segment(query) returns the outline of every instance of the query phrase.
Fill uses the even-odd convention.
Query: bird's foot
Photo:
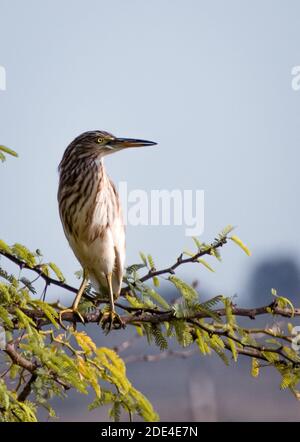
[[[100,320],[99,325],[101,325],[102,329],[108,333],[113,329],[118,330],[122,328],[125,328],[125,324],[122,320],[120,316],[114,311],[111,310],[104,313],[103,314]]]
[[[80,320],[83,324],[85,323],[84,319],[80,312],[76,309],[71,307],[71,308],[64,309],[59,312],[59,317],[58,321],[62,328],[66,329],[66,328],[63,323],[63,318],[64,314],[68,313],[72,313],[74,317],[74,322],[76,322],[76,316],[78,316]]]

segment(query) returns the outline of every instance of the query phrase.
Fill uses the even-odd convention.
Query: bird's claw
[[[65,329],[67,329],[66,328],[63,323],[63,315],[66,313],[71,313],[76,316],[77,315],[82,323],[84,324],[85,322],[83,317],[80,312],[76,309],[72,308],[67,308],[69,309],[64,309],[59,312],[59,316],[58,321],[62,328]],[[75,318],[74,321],[75,323]]]
[[[118,330],[122,328],[125,328],[125,325],[121,318],[116,312],[112,311],[104,312],[99,323],[101,325],[102,329],[108,333],[113,329]]]

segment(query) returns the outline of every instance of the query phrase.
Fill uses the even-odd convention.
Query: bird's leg
[[[114,299],[112,285],[112,275],[110,272],[110,274],[106,276],[107,283],[109,291],[109,295],[110,309],[112,313],[115,313]]]
[[[80,302],[82,296],[88,284],[89,279],[86,271],[84,271],[83,279],[79,289],[77,293],[72,305],[72,310],[77,311],[78,306]]]
[[[71,307],[72,308],[65,309],[60,311],[59,316],[59,323],[64,327],[62,323],[62,317],[64,313],[71,312],[77,315],[80,319],[83,324],[84,320],[82,316],[78,310],[78,306],[81,298],[89,281],[87,272],[84,270],[83,274],[83,278],[80,287],[78,291]]]
[[[113,291],[112,286],[112,275],[111,273],[106,275],[106,279],[108,288],[109,296],[110,310],[103,315],[100,322],[101,322],[103,328],[104,330],[108,324],[107,332],[108,331],[109,332],[112,328],[119,329],[124,327],[124,325],[119,315],[115,312],[114,299]]]

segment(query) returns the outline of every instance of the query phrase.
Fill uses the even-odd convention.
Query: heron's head
[[[136,147],[149,146],[156,145],[157,143],[150,141],[132,138],[120,138],[113,135],[105,131],[90,131],[82,134],[77,137],[71,144],[74,148],[84,156],[90,154],[94,155],[101,158],[107,155],[124,149]]]

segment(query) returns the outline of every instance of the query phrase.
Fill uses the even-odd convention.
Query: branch
[[[51,285],[51,284],[62,288],[66,290],[75,293],[79,292],[78,291],[78,289],[64,282],[51,277],[45,274],[42,270],[39,265],[35,266],[31,266],[29,265],[24,261],[18,258],[14,255],[9,253],[2,250],[0,250],[0,255],[4,256],[6,258],[17,265],[20,269],[25,269],[30,270],[37,274],[45,281],[47,285]]]
[[[165,321],[169,321],[175,318],[172,310],[167,311],[151,308],[138,308],[124,305],[117,302],[114,305],[132,314],[123,316],[122,319],[125,324],[147,323],[160,323]],[[157,270],[153,268],[138,280],[142,283],[156,276],[160,276],[164,274],[174,274],[176,269],[180,266],[184,264],[197,262],[197,260],[205,255],[212,255],[213,251],[223,246],[227,243],[227,237],[222,237],[215,240],[211,245],[192,256],[184,259],[182,254],[178,256],[176,262],[172,265],[163,269]],[[268,305],[256,308],[240,308],[236,306],[232,306],[232,313],[237,316],[242,316],[254,319],[259,315],[267,314],[271,313],[284,317],[300,316],[300,308],[295,308],[293,312],[291,308],[281,308],[277,306],[275,301]],[[0,249],[0,255],[1,255],[18,265],[21,269],[25,268],[34,272],[40,276],[45,281],[47,285],[55,285],[73,293],[77,293],[78,289],[66,283],[46,275],[39,266],[31,267],[25,262],[14,255]],[[98,322],[101,318],[101,312],[98,308],[93,313],[82,314],[86,323],[93,322]],[[44,319],[43,325],[50,323],[45,318],[43,313],[39,311],[27,310],[26,312],[32,319]],[[70,312],[64,314],[63,320],[74,323],[79,322],[80,318],[74,314]],[[196,319],[207,318],[210,316],[200,312],[195,315],[185,318],[188,319]],[[101,303],[108,303],[109,300],[94,298],[84,293],[85,297],[96,301],[98,305]],[[225,309],[217,309],[213,312],[220,317],[227,315]],[[125,296],[130,289],[128,285],[121,290],[121,296]]]
[[[7,343],[3,351],[9,356],[13,363],[21,367],[31,373],[32,375],[29,381],[25,386],[21,393],[20,393],[19,397],[21,396],[20,402],[24,397],[23,402],[27,398],[30,393],[32,385],[35,380],[37,376],[36,371],[40,365],[35,362],[30,361],[21,355],[15,348],[14,342],[12,341]],[[52,376],[55,381],[66,390],[70,388],[69,385],[59,379],[59,377],[54,373],[52,373]]]
[[[173,310],[166,311],[151,309],[150,313],[147,309],[139,308],[129,308],[132,313],[131,315],[122,315],[121,318],[124,324],[136,325],[140,323],[148,323],[157,324],[171,321],[177,319]],[[233,315],[254,319],[258,316],[273,313],[271,314],[289,318],[296,316],[300,316],[300,308],[296,308],[293,310],[290,308],[281,308],[277,306],[275,301],[270,304],[256,308],[241,308],[234,306],[232,308]],[[100,310],[96,309],[95,311],[88,313],[81,313],[85,323],[97,323],[101,320],[102,314]],[[69,322],[74,323],[81,322],[81,321],[77,314],[72,312],[67,312],[63,314],[63,320]],[[211,318],[210,314],[202,312],[198,312],[190,316],[183,317],[186,321],[194,319],[204,319]],[[24,310],[25,313],[33,319],[39,319],[44,318],[44,313],[38,310]],[[226,312],[224,308],[212,310],[212,312],[220,318],[226,316]],[[127,309],[127,307],[118,303],[118,307]]]
[[[8,342],[10,343],[7,343],[5,348],[4,351],[10,358],[13,362],[15,364],[25,369],[30,373],[34,373],[35,371],[38,367],[38,365],[29,360],[25,358],[16,351],[15,346],[13,342]]]
[[[164,274],[174,274],[176,269],[180,266],[184,264],[191,263],[196,263],[198,259],[206,255],[212,255],[213,251],[224,246],[227,242],[227,237],[223,237],[216,240],[209,246],[204,250],[199,251],[199,252],[192,256],[187,258],[183,258],[183,254],[179,255],[175,263],[169,267],[159,270],[154,269],[150,269],[148,273],[139,279],[140,282],[144,282],[156,276],[160,276]]]
[[[120,316],[125,325],[139,326],[143,324],[157,325],[182,319],[186,322],[203,329],[211,336],[216,335],[222,337],[225,349],[232,350],[228,343],[228,339],[237,343],[236,351],[241,354],[268,361],[263,352],[277,353],[280,357],[282,363],[289,363],[299,366],[299,362],[294,360],[282,351],[282,347],[276,348],[245,344],[226,328],[226,324],[216,325],[211,324],[212,329],[199,322],[204,319],[212,319],[212,314],[220,318],[227,316],[227,308],[212,309],[208,312],[202,311],[194,312],[181,318],[176,317],[174,309],[164,310],[157,308],[125,306],[121,301],[114,304],[127,313]],[[192,256],[185,258],[180,254],[177,259],[171,266],[158,270],[152,268],[137,281],[130,284],[134,287],[151,279],[158,276],[174,274],[176,269],[183,264],[194,263],[205,255],[213,255],[216,250],[226,244],[228,240],[226,236],[222,236]],[[276,300],[270,304],[255,308],[240,308],[235,305],[230,306],[232,315],[254,319],[258,316],[266,314],[276,315],[287,318],[300,315],[300,308],[285,307],[279,306]],[[73,293],[77,293],[77,288],[71,286],[62,281],[50,277],[43,272],[40,265],[32,267],[16,256],[7,252],[0,250],[0,254],[15,263],[21,268],[25,268],[34,272],[44,279],[47,285],[55,285]],[[94,301],[95,309],[81,314],[85,323],[99,323],[102,318],[101,303],[107,303],[107,300],[85,294],[86,298]],[[137,360],[154,361],[170,356],[186,357],[191,352],[180,352],[171,350],[157,355],[145,355],[134,357],[127,360]],[[48,325],[50,321],[42,310],[23,308],[22,310],[41,327]],[[249,335],[259,333],[263,336],[268,335],[290,342],[291,338],[282,334],[276,334],[269,330],[260,329],[254,330],[245,328],[244,331]],[[63,313],[63,320],[75,324],[82,321],[78,315],[71,311]],[[13,347],[9,348],[5,351],[13,358],[20,357]],[[22,365],[30,362],[23,358],[18,364],[32,373],[36,370],[32,366],[28,369]],[[121,296],[126,296],[131,290],[128,284],[121,292]],[[132,345],[132,341],[127,341],[120,347],[121,351]],[[26,390],[27,384],[21,394],[25,397],[30,387],[30,383]],[[13,306],[9,313],[14,313]],[[59,305],[54,306],[59,309]],[[17,321],[15,325],[18,328]]]
[[[25,401],[30,394],[31,392],[32,385],[35,381],[37,379],[37,375],[34,373],[33,373],[30,378],[29,380],[21,392],[18,396],[18,401],[23,402]]]
[[[180,266],[184,264],[191,263],[196,263],[198,259],[206,255],[212,255],[213,251],[224,246],[227,242],[227,238],[223,237],[216,240],[209,246],[203,250],[200,251],[191,257],[183,258],[183,254],[180,254],[174,264],[161,270],[157,270],[153,268],[146,274],[138,280],[142,283],[156,276],[160,276],[164,274],[174,274],[176,269]],[[24,261],[14,255],[3,250],[0,250],[0,254],[17,265],[21,269],[25,269],[30,270],[36,273],[45,281],[47,286],[52,285],[50,284],[57,286],[73,293],[77,293],[78,289],[64,282],[51,277],[45,274],[42,270],[40,265],[34,266],[30,266]],[[125,296],[130,290],[128,286],[122,288],[121,292],[121,296]],[[85,292],[84,297],[91,299]],[[132,285],[135,286],[134,282]]]
[[[210,336],[216,335],[230,339],[240,345],[236,347],[237,352],[245,355],[255,357],[262,360],[268,361],[267,357],[265,356],[263,352],[274,353],[278,354],[282,358],[279,362],[282,364],[286,365],[286,361],[290,362],[294,367],[299,367],[300,363],[299,361],[295,361],[282,351],[283,345],[278,348],[272,348],[259,345],[253,345],[248,343],[244,343],[241,339],[238,338],[227,329],[219,330],[212,329],[203,325],[196,321],[190,320],[189,322],[195,326],[200,328],[206,331]],[[227,341],[223,340],[226,349],[232,351],[231,347]]]

